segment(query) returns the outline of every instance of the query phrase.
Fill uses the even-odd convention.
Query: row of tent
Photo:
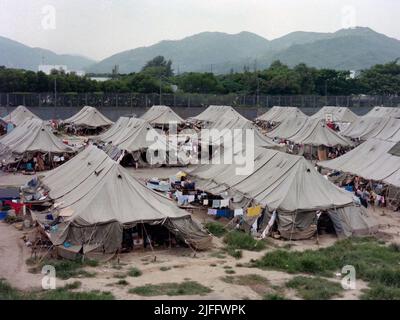
[[[314,119],[325,120],[329,117],[333,122],[340,123],[353,123],[359,119],[374,118],[385,118],[389,117],[394,118],[400,118],[400,108],[390,107],[375,107],[364,116],[359,116],[357,115],[347,107],[325,106],[308,118]],[[288,119],[295,117],[309,117],[302,112],[298,107],[287,107],[275,106],[262,115],[256,118],[256,121],[260,121],[280,123]]]
[[[32,188],[29,183],[23,188],[25,196],[30,193],[35,194],[40,188],[48,191],[46,202],[50,202],[51,206],[44,213],[34,212],[36,218],[44,228],[47,223],[46,218],[49,212],[62,221],[55,227],[47,231],[48,236],[54,245],[73,254],[81,252],[86,255],[91,252],[114,253],[121,248],[124,228],[131,228],[138,224],[159,225],[165,227],[188,245],[194,248],[202,250],[208,248],[211,244],[211,237],[203,228],[191,219],[190,213],[177,207],[170,199],[149,189],[135,178],[124,168],[95,146],[90,145],[70,161],[38,178],[38,182]],[[69,243],[68,248],[62,245]]]
[[[270,218],[275,211],[277,216],[276,220],[279,232],[285,238],[296,239],[312,237],[315,231],[312,226],[316,223],[318,211],[323,211],[329,214],[338,235],[347,236],[373,233],[377,230],[377,225],[373,218],[361,207],[354,205],[351,193],[334,185],[317,172],[311,163],[302,157],[264,148],[257,148],[254,157],[254,170],[250,174],[238,175],[236,171],[240,166],[232,164],[205,164],[188,171],[189,176],[195,181],[198,189],[217,195],[226,195],[233,200],[233,206],[242,208],[248,206],[261,205],[265,210],[265,218]]]

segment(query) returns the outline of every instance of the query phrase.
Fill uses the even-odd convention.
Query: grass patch
[[[164,283],[156,285],[147,285],[129,289],[128,293],[144,296],[158,296],[165,295],[169,296],[192,295],[204,295],[211,292],[211,289],[200,284],[194,281],[188,281],[181,283]]]
[[[38,295],[38,300],[115,300],[114,296],[109,292],[102,292],[95,290],[88,292],[71,292],[63,288],[54,290],[50,290]]]
[[[236,259],[241,259],[243,255],[243,252],[241,250],[237,250],[231,247],[227,247],[226,250],[226,251],[228,254]]]
[[[82,284],[80,281],[75,281],[72,283],[66,284],[64,287],[65,289],[70,290],[74,290],[80,288]]]
[[[286,286],[289,288],[295,289],[301,298],[307,300],[327,300],[339,295],[343,289],[339,283],[336,283],[319,277],[315,278],[301,276],[297,276],[286,283]]]
[[[284,296],[280,294],[276,293],[266,293],[265,295],[264,293],[263,299],[266,300],[286,300],[288,299]]]
[[[218,222],[209,222],[205,224],[205,228],[213,235],[217,237],[222,237],[227,231],[224,226],[224,225]]]
[[[255,274],[247,274],[249,275],[229,276],[223,277],[221,280],[227,283],[238,285],[247,286],[249,286],[261,284],[267,284],[270,282],[265,277]]]
[[[170,267],[162,266],[164,267],[160,267],[160,271],[164,271],[163,272],[171,270],[171,267]]]
[[[338,241],[332,246],[316,250],[306,250],[302,252],[295,251],[291,252],[282,250],[278,250],[265,254],[261,259],[252,261],[252,266],[264,269],[274,269],[284,271],[291,273],[305,273],[322,276],[332,276],[333,273],[341,270],[344,265],[353,265],[356,270],[358,278],[374,283],[396,287],[400,287],[400,252],[391,246],[387,246],[380,244],[373,238],[355,238]]]
[[[225,272],[227,274],[235,274],[236,272],[234,270],[230,269],[226,269]]]
[[[227,245],[229,250],[235,250],[240,249],[254,251],[260,251],[266,248],[266,242],[262,241],[255,240],[252,236],[240,231],[233,231],[226,234],[223,240]]]
[[[120,273],[118,274],[114,274],[113,277],[119,279],[125,279],[127,276],[127,274]]]
[[[66,280],[70,278],[85,278],[94,277],[97,273],[89,272],[83,269],[85,267],[94,267],[98,266],[98,262],[93,260],[59,260],[51,259],[53,260],[44,260],[38,265],[30,269],[31,272],[36,273],[40,273],[44,265],[50,265],[54,267],[56,271],[56,276],[62,280]]]
[[[226,255],[223,255],[225,254],[219,251],[214,252],[210,253],[210,257],[221,259],[225,259],[226,257]]]
[[[400,288],[390,287],[382,285],[375,285],[370,289],[364,290],[364,292],[361,296],[360,298],[366,300],[400,300]]]
[[[125,286],[130,284],[126,281],[127,280],[122,279],[120,280],[115,284],[122,286]]]
[[[4,279],[0,279],[0,300],[20,300],[21,298],[21,296],[19,292],[15,289],[10,286]]]
[[[128,276],[133,277],[138,277],[142,275],[142,271],[135,267],[131,267],[133,268],[130,268],[127,274]]]
[[[114,296],[109,292],[102,292],[95,290],[88,292],[71,292],[70,290],[79,288],[82,284],[78,281],[67,285],[61,288],[55,290],[39,291],[25,292],[21,292],[11,287],[8,283],[3,280],[0,280],[0,300],[113,300]]]

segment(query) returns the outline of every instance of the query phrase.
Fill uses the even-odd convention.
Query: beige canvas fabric
[[[153,106],[144,114],[140,117],[142,119],[154,125],[167,125],[174,122],[178,124],[183,124],[185,121],[169,107],[167,106]]]
[[[75,152],[75,149],[63,143],[59,138],[55,136],[45,122],[39,119],[31,119],[26,121],[16,128],[10,133],[0,139],[0,157],[4,159],[14,156],[22,155],[26,153],[34,153],[38,152],[45,153],[49,152],[54,154],[71,153]]]
[[[19,106],[8,115],[2,118],[3,121],[14,124],[16,126],[20,126],[25,120],[34,119],[41,119],[24,106]]]
[[[336,132],[328,127],[325,122],[317,119],[308,119],[304,124],[302,128],[296,134],[292,136],[287,138],[289,140],[298,144],[310,145],[315,146],[350,146],[354,145],[352,141]]]
[[[111,242],[120,245],[122,240],[122,230],[112,225],[127,226],[138,223],[162,223],[167,222],[180,225],[182,237],[195,245],[197,237],[201,238],[202,243],[206,237],[210,241],[209,236],[196,224],[190,219],[190,215],[187,211],[177,208],[171,200],[151,190],[130,175],[128,171],[111,159],[103,151],[91,145],[70,161],[46,174],[41,180],[42,184],[50,190],[49,197],[54,200],[59,213],[68,212],[67,222],[68,226],[63,232],[62,240],[68,239],[68,232],[77,227],[83,228],[90,231],[99,228],[104,231],[103,238],[107,238]],[[190,230],[196,230],[197,234],[184,233],[186,229],[183,222],[175,221],[181,219],[189,219]],[[76,231],[72,239],[76,240],[87,231]],[[107,231],[112,227],[113,233],[111,237],[106,237]],[[110,249],[116,249],[115,245]]]
[[[286,119],[296,117],[307,117],[301,110],[296,107],[290,107],[274,106],[268,111],[262,115],[256,118],[256,121],[273,122],[279,123],[284,121]]]
[[[310,163],[302,157],[288,154],[273,150],[257,148],[255,156],[254,171],[248,175],[237,175],[236,170],[237,166],[230,164],[213,164],[203,165],[188,172],[198,183],[197,188],[216,194],[230,191],[234,197],[242,196],[266,207],[271,211],[276,210],[285,212],[306,211],[348,206],[352,204],[352,194],[339,188],[320,175]]]
[[[389,134],[388,130],[393,130],[393,126],[395,126],[397,121],[393,121],[397,119],[395,119],[388,117],[361,117],[354,122],[346,129],[340,133],[344,136],[354,139],[358,139],[362,141],[365,141],[371,138],[378,137],[382,131],[383,132],[383,136],[387,136]],[[393,132],[393,136],[396,134]]]
[[[246,119],[238,112],[232,107],[230,106],[225,106],[211,105],[204,111],[195,117],[191,118],[193,120],[203,122],[207,122],[212,123],[217,121],[222,118],[232,119],[241,118]]]
[[[297,116],[299,117],[296,117],[288,118],[284,120],[275,128],[267,133],[266,135],[271,138],[275,138],[288,139],[296,134],[303,129],[309,118],[307,117]]]
[[[146,149],[151,146],[157,149],[167,150],[166,143],[159,133],[147,122],[144,120],[136,118],[130,118],[128,122],[124,120],[121,124],[119,130],[117,130],[111,135],[107,135],[107,131],[105,136],[101,136],[97,139],[106,143],[110,143],[114,146],[121,150],[125,150],[129,152],[133,152]],[[109,129],[112,130],[113,128]]]
[[[319,111],[310,117],[313,119],[326,120],[327,115],[332,116],[333,122],[351,123],[358,119],[358,116],[348,108],[346,107],[329,106],[325,106],[319,110]]]
[[[400,118],[400,108],[396,107],[386,107],[376,106],[378,107],[374,107],[370,112],[363,116],[366,117],[371,117],[375,118],[384,117],[389,117]]]
[[[400,157],[390,154],[389,151],[397,143],[373,138],[361,144],[361,145],[342,156],[332,160],[320,162],[317,165],[333,170],[335,170],[363,177],[363,178],[383,182],[400,188]]]
[[[119,134],[120,131],[129,123],[130,119],[130,117],[120,117],[109,129],[100,135],[96,136],[95,138],[100,141],[112,141],[113,137]]]
[[[220,118],[207,127],[209,130],[216,129],[222,132],[224,129],[229,131],[232,135],[235,140],[240,138],[241,134],[243,143],[245,143],[246,130],[250,130],[254,135],[254,143],[255,147],[263,147],[267,148],[280,149],[281,147],[266,136],[262,134],[256,126],[250,121],[240,115],[235,115],[233,114],[229,117],[224,117]],[[220,139],[216,140],[218,141],[213,141],[213,145],[214,144],[220,143]]]
[[[72,124],[78,127],[97,128],[110,126],[114,123],[95,108],[88,106],[83,107],[78,113],[71,117],[63,121],[63,123],[68,124]]]

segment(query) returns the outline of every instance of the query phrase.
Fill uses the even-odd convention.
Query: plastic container
[[[0,221],[4,220],[7,216],[8,214],[8,212],[6,211],[0,211]]]

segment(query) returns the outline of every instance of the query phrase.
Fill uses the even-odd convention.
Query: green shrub
[[[230,250],[234,250],[241,249],[253,251],[259,251],[263,250],[266,246],[265,242],[261,240],[256,240],[250,235],[243,232],[237,231],[233,231],[228,233],[227,233],[224,238],[224,243],[226,243],[229,249]]]
[[[132,294],[135,294],[143,296],[157,296],[166,295],[170,296],[191,295],[204,295],[211,292],[212,290],[196,282],[192,281],[187,281],[182,283],[164,283],[156,285],[152,285],[150,284],[130,289],[128,292]]]
[[[223,224],[216,222],[209,222],[205,224],[205,228],[212,234],[217,237],[220,237],[224,235],[227,231],[224,226]]]
[[[319,277],[315,278],[301,276],[297,276],[286,283],[286,286],[289,288],[295,289],[300,297],[306,300],[326,300],[339,295],[343,289],[339,283],[336,283]]]
[[[135,267],[131,267],[133,268],[130,268],[128,272],[128,276],[133,277],[138,277],[142,275],[142,271]]]

